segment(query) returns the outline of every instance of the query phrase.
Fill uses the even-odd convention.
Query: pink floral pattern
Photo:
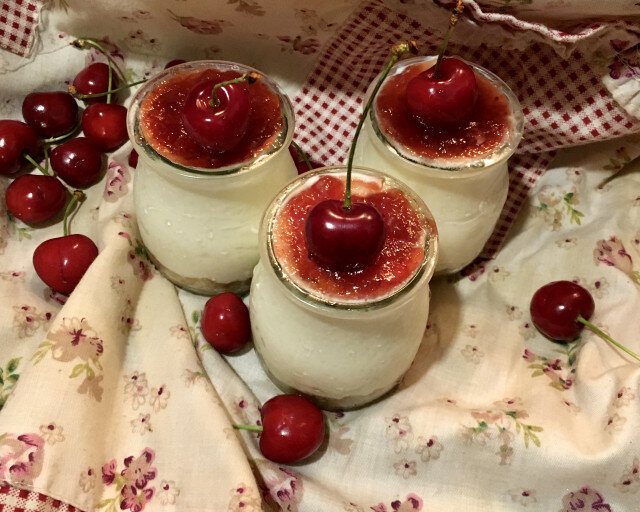
[[[636,284],[640,284],[640,272],[633,269],[633,260],[625,248],[623,243],[616,236],[612,236],[607,240],[599,240],[596,244],[593,254],[594,260],[596,264],[602,264],[616,268],[629,276]]]
[[[611,506],[605,502],[603,497],[599,492],[588,486],[585,486],[577,491],[571,492],[563,497],[562,503],[562,507],[558,512],[612,512]]]
[[[369,508],[373,511],[376,512],[412,512],[421,511],[423,508],[423,502],[422,498],[412,492],[403,500],[397,500],[390,502],[390,509],[382,502]]]
[[[102,467],[102,481],[104,485],[109,486],[114,485],[118,494],[112,498],[105,499],[95,505],[96,509],[112,510],[117,503],[121,510],[129,510],[133,512],[140,512],[144,509],[148,502],[152,500],[155,494],[155,487],[148,485],[157,477],[157,470],[152,465],[155,458],[155,451],[147,447],[141,453],[138,457],[130,456],[123,460],[124,467],[118,475],[117,468],[117,460],[113,459]]]
[[[129,191],[128,183],[131,181],[131,172],[127,167],[116,161],[109,162],[103,195],[104,200],[108,202],[115,202],[119,199],[127,195]]]
[[[42,469],[44,454],[44,440],[39,435],[32,433],[18,435],[6,433],[0,436],[0,481],[4,480],[19,485],[32,485],[35,478],[39,476]]]
[[[179,23],[183,27],[197,34],[210,35],[216,35],[222,33],[224,27],[232,26],[233,24],[229,21],[221,19],[208,20],[187,16],[180,16],[168,9],[171,18]]]
[[[131,248],[127,256],[128,261],[132,268],[135,276],[144,282],[154,277],[154,271],[152,266],[150,257],[143,243],[138,239],[133,239],[129,233],[125,232],[120,232],[119,235],[127,239]]]
[[[78,359],[81,361],[73,367],[69,377],[74,378],[84,375],[84,379],[77,391],[81,394],[86,394],[100,403],[103,390],[100,384],[103,377],[102,372],[102,366],[99,359],[104,351],[103,342],[85,318],[74,317],[70,318],[64,317],[61,325],[49,332],[47,339],[39,346],[32,359],[37,365],[49,352],[54,360],[65,363]]]
[[[549,385],[558,390],[563,391],[571,388],[574,382],[573,376],[576,371],[574,366],[576,361],[578,350],[580,346],[580,341],[564,345],[561,352],[567,356],[566,361],[558,358],[549,358],[537,355],[528,349],[524,351],[523,358],[529,363],[528,368],[533,370],[531,377],[545,376],[550,380]]]

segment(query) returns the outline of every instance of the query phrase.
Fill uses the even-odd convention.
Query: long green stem
[[[80,200],[84,199],[85,196],[84,193],[78,190],[75,190],[72,195],[71,199],[66,207],[63,219],[63,233],[65,237],[69,234],[68,219],[70,213],[74,205]]]
[[[247,430],[252,431],[261,432],[263,431],[263,427],[262,426],[252,425],[240,425],[234,424],[233,427],[234,429]]]
[[[445,35],[441,46],[438,55],[436,63],[434,67],[432,78],[436,79],[440,77],[439,72],[440,66],[444,56],[445,51],[447,47],[454,28],[463,9],[463,4],[462,0],[458,0],[457,4],[453,11],[449,21],[449,26]]]
[[[147,81],[147,79],[143,79],[138,81],[126,84],[115,89],[103,92],[90,94],[82,94],[75,92],[72,94],[78,99],[83,100],[88,98],[92,98],[101,97],[110,94],[116,93],[129,88],[143,83]]]
[[[43,139],[43,144],[48,145],[54,144],[71,136],[78,130],[81,124],[81,121],[78,121],[70,131],[64,134],[59,136],[46,139]],[[45,147],[45,152],[46,150],[46,145]]]
[[[313,168],[306,154],[302,149],[296,142],[292,140],[291,144],[297,151],[299,155],[300,155],[307,166],[309,170],[312,170]]]
[[[44,168],[38,163],[29,155],[25,153],[24,152],[23,157],[32,164],[46,176],[50,176],[51,175],[48,171],[48,170]]]
[[[399,44],[392,48],[392,55],[388,63],[378,81],[366,104],[356,129],[350,149],[348,157],[345,193],[345,198],[343,207],[346,211],[351,209],[351,176],[356,145],[360,132],[373,103],[375,97],[393,66],[404,53],[417,51],[417,46],[415,42],[412,41]]]
[[[252,84],[260,78],[260,74],[253,72],[245,73],[238,77],[227,81],[218,83],[213,86],[211,99],[208,104],[213,108],[217,108],[220,104],[220,101],[217,95],[217,92],[221,87],[237,83],[247,82],[248,84]]]
[[[106,103],[111,103],[111,93],[113,73],[113,67],[117,70],[124,80],[124,76],[121,71],[108,53],[101,44],[94,40],[90,39],[78,39],[70,43],[78,48],[84,48],[86,44],[92,46],[96,48],[105,56],[108,61],[108,82]]]
[[[634,358],[640,361],[640,356],[616,341],[593,324],[584,318],[580,315],[577,316],[576,321],[583,324],[601,337],[615,346],[621,350],[625,352]]]

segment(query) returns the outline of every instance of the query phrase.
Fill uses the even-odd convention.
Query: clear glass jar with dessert
[[[255,269],[250,294],[251,323],[255,348],[272,380],[284,389],[297,391],[312,397],[324,408],[351,408],[363,405],[385,394],[397,384],[412,362],[422,340],[428,317],[430,293],[428,284],[435,267],[438,250],[438,235],[432,215],[422,200],[404,184],[382,173],[364,168],[353,168],[351,191],[355,202],[372,206],[382,214],[385,227],[384,245],[371,264],[357,271],[335,271],[322,267],[310,257],[305,235],[305,223],[311,209],[326,199],[343,199],[345,192],[345,167],[321,168],[304,174],[284,188],[267,208],[260,227],[260,261]]]
[[[473,105],[460,122],[445,119],[426,124],[413,110],[407,99],[409,86],[414,79],[434,66],[437,57],[417,57],[403,61],[394,67],[379,91],[364,125],[362,137],[355,153],[355,163],[384,171],[406,183],[418,193],[428,205],[435,218],[440,238],[440,252],[436,273],[448,273],[456,271],[470,263],[480,252],[492,233],[506,199],[509,185],[507,162],[517,147],[522,135],[523,115],[517,99],[508,86],[494,74],[476,64],[466,63],[474,72],[476,88]],[[464,102],[452,94],[452,102]],[[445,59],[443,63],[447,61],[465,62],[460,59]],[[373,80],[369,95],[377,80]]]
[[[275,82],[247,66],[223,61],[194,61],[169,68],[150,80],[137,92],[129,109],[127,121],[130,138],[139,156],[134,185],[135,209],[141,236],[151,258],[161,272],[175,284],[193,292],[209,295],[225,291],[243,293],[248,290],[253,268],[258,260],[258,229],[261,216],[269,201],[297,172],[288,150],[294,132],[294,118],[290,101]],[[249,83],[243,83],[247,76],[254,77]]]

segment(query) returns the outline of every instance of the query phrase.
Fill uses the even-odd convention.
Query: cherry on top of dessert
[[[463,61],[453,58],[446,58],[441,61],[440,66],[435,65],[411,79],[406,88],[405,97],[409,112],[420,122],[428,126],[437,128],[458,125],[468,122],[473,113],[478,95],[478,89],[473,69]]]
[[[214,80],[206,80],[196,85],[189,94],[183,109],[183,120],[188,134],[199,143],[213,153],[225,153],[232,149],[240,143],[246,132],[251,108],[248,89],[241,83],[232,83],[213,89],[221,82]]]
[[[140,128],[146,140],[156,152],[173,162],[186,166],[212,169],[230,166],[251,160],[273,145],[285,127],[280,99],[277,93],[263,80],[259,80],[250,86],[249,101],[250,110],[245,133],[236,146],[227,151],[221,153],[213,151],[199,143],[189,132],[184,121],[183,111],[190,93],[200,84],[209,81],[216,83],[228,81],[240,77],[241,73],[237,71],[212,68],[200,69],[191,69],[179,71],[177,67],[172,69],[174,73],[161,80],[142,100],[139,111]]]
[[[414,79],[419,78],[435,64],[435,60],[408,65],[401,71],[387,79],[376,97],[375,106],[375,117],[381,132],[401,153],[422,160],[460,160],[481,158],[490,154],[502,146],[513,128],[514,122],[508,98],[499,88],[478,72],[473,71],[477,89],[477,97],[467,119],[456,123],[430,124],[419,118],[411,111],[406,95],[411,89],[407,90]],[[446,70],[447,62],[458,59],[444,59],[442,65]]]
[[[373,207],[382,213],[386,235],[382,249],[371,265],[360,270],[352,271],[336,271],[323,267],[311,258],[305,237],[305,222],[311,208],[325,199],[334,199],[342,203],[345,184],[344,176],[334,175],[314,177],[310,183],[287,199],[277,212],[272,225],[272,244],[275,257],[283,272],[299,287],[321,300],[356,303],[378,300],[391,295],[415,275],[425,256],[425,244],[429,232],[435,232],[435,228],[416,209],[402,191],[385,185],[381,179],[353,177],[353,203],[362,203]]]

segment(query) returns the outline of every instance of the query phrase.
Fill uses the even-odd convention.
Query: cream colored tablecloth
[[[289,468],[270,463],[260,455],[255,434],[234,432],[232,422],[257,422],[260,404],[279,392],[264,373],[252,348],[223,358],[201,339],[197,319],[206,299],[175,289],[141,256],[132,199],[136,171],[127,165],[130,143],[111,154],[103,181],[87,190],[87,199],[73,221],[73,231],[92,236],[101,253],[68,301],[41,283],[30,264],[33,251],[42,240],[61,235],[61,225],[35,229],[0,213],[0,482],[42,493],[86,511],[254,511],[258,510],[378,512],[437,511],[599,511],[634,512],[640,510],[640,365],[590,332],[570,345],[552,344],[533,328],[528,311],[530,297],[539,286],[556,279],[575,280],[590,290],[596,300],[595,322],[637,353],[640,347],[640,162],[628,163],[640,154],[639,134],[562,151],[528,195],[500,253],[468,275],[434,279],[429,325],[416,361],[395,393],[373,405],[345,413],[327,413],[328,441],[314,458]],[[297,96],[326,44],[361,5],[352,0],[321,3],[236,0],[215,3],[195,0],[120,1],[50,0],[41,13],[41,30],[30,58],[0,52],[1,91],[0,117],[19,119],[22,99],[29,91],[62,89],[95,53],[76,50],[67,44],[77,36],[106,37],[120,51],[113,54],[132,79],[151,75],[172,58],[222,58],[252,65],[277,78],[292,97]],[[472,17],[459,36],[481,30],[505,51],[549,43],[564,57],[577,44],[602,66],[603,83],[630,114],[638,114],[638,63],[639,3],[630,1],[526,0],[467,1]],[[425,0],[389,1],[389,7],[429,24],[446,26],[447,11]],[[603,26],[567,42],[559,34],[590,12]],[[17,499],[0,493],[0,509],[17,505]],[[2,176],[0,183],[3,192],[10,180]]]

